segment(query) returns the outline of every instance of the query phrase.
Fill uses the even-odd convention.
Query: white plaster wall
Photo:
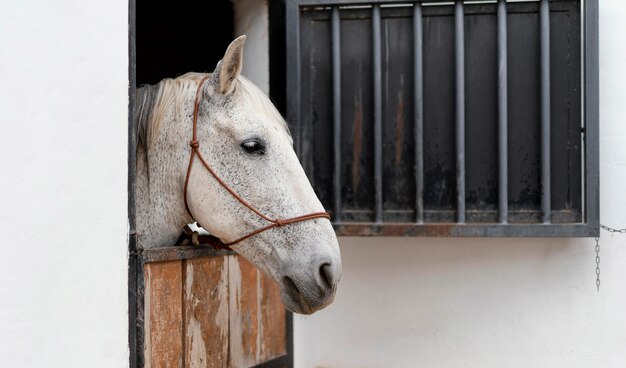
[[[12,368],[29,367],[128,367],[127,270],[127,174],[128,2],[124,0],[99,1],[41,0],[0,1],[0,354],[0,367]]]
[[[343,276],[334,305],[312,316],[295,318],[295,368],[331,367],[354,368],[377,367],[604,367],[626,367],[626,235],[613,236],[603,231],[601,242],[602,286],[600,294],[595,289],[595,256],[593,239],[423,238],[341,238]],[[623,37],[626,33],[626,3],[619,0],[602,0],[600,5],[601,45],[601,218],[603,223],[612,226],[626,227],[626,197],[622,189],[626,184],[626,97],[623,91],[626,81],[626,50],[623,46]],[[267,64],[257,62],[267,55],[266,14],[264,0],[239,0],[236,28],[238,33],[245,31],[249,35],[244,73],[257,82],[267,79]],[[257,57],[250,62],[251,48]]]
[[[267,94],[269,93],[269,44],[268,13],[267,0],[231,0],[234,8],[235,26],[234,32],[236,36],[247,35],[244,53],[244,62],[242,74],[247,77],[259,87],[263,91]]]

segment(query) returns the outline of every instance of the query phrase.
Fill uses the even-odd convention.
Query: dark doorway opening
[[[137,244],[135,204],[135,178],[137,137],[134,116],[137,87],[148,84],[156,84],[164,78],[174,78],[188,72],[212,72],[229,44],[234,38],[234,8],[230,0],[216,0],[200,2],[184,0],[175,3],[149,2],[145,0],[129,0],[129,145],[128,156],[129,176],[128,181],[129,245],[129,367],[186,365],[191,345],[184,334],[189,319],[199,315],[206,354],[202,359],[222,366],[293,367],[292,322],[291,314],[283,309],[279,296],[270,297],[270,282],[261,281],[259,272],[249,264],[240,283],[234,286],[244,295],[256,296],[246,299],[235,309],[242,313],[228,313],[227,336],[221,335],[225,328],[212,324],[214,315],[220,308],[207,307],[219,304],[227,306],[222,310],[232,311],[230,298],[214,298],[212,291],[216,284],[207,281],[224,278],[210,275],[226,273],[226,279],[231,280],[231,272],[238,272],[240,267],[224,267],[224,262],[245,262],[238,255],[214,250],[210,247],[195,246],[165,247],[146,250]],[[262,350],[255,350],[257,345],[247,344],[231,348],[231,342],[244,341],[244,333],[231,340],[229,326],[232,320],[262,338]],[[199,264],[196,271],[205,273],[194,278],[198,282],[204,282],[207,287],[193,296],[193,304],[185,300],[188,291],[197,287],[182,281],[182,276]],[[174,313],[162,313],[157,304],[171,306]],[[153,320],[171,328],[149,328]],[[160,288],[156,284],[166,286],[167,290],[163,295],[153,294]],[[171,268],[177,269],[168,276],[159,271]],[[258,322],[250,322],[249,315],[260,316]],[[257,285],[263,285],[263,292],[256,292]],[[257,340],[246,332],[245,339]],[[266,327],[254,328],[259,323]]]
[[[164,78],[173,78],[191,71],[202,72],[212,71],[223,55],[224,51],[233,38],[234,24],[233,6],[230,0],[195,1],[185,0],[174,3],[170,2],[157,2],[145,0],[136,0],[136,80],[137,86],[157,83]]]

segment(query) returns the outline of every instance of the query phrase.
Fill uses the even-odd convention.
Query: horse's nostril
[[[332,266],[330,263],[326,263],[322,264],[319,270],[321,279],[324,286],[328,288],[328,289],[332,289],[334,286],[334,274]]]
[[[298,288],[291,278],[287,276],[283,277],[283,284],[287,292],[293,295],[298,295],[300,292]]]

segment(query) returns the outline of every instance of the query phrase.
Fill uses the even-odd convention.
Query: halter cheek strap
[[[315,212],[303,215],[285,219],[273,219],[263,214],[240,196],[219,177],[205,160],[199,150],[200,145],[197,139],[197,120],[199,112],[199,105],[202,94],[202,86],[210,76],[203,77],[198,86],[195,99],[193,117],[193,121],[192,140],[190,141],[191,153],[185,180],[184,189],[184,202],[186,210],[191,217],[195,222],[195,218],[191,212],[188,202],[188,186],[195,157],[197,156],[202,164],[224,189],[228,191],[232,196],[251,211],[270,224],[257,229],[229,243],[224,243],[224,246],[228,246],[233,245],[258,234],[276,227],[281,227],[289,224],[319,218],[325,218],[330,220],[330,215],[326,212]]]

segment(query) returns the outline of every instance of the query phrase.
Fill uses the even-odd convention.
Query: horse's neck
[[[182,129],[178,130],[177,126],[184,128],[187,124],[177,124],[172,120],[162,126],[160,135],[166,135],[167,143],[160,141],[153,145],[148,155],[144,147],[140,145],[137,150],[136,185],[136,222],[139,244],[146,248],[174,245],[184,225],[191,221],[184,206],[182,179],[185,173],[189,152],[187,143],[189,133]]]

